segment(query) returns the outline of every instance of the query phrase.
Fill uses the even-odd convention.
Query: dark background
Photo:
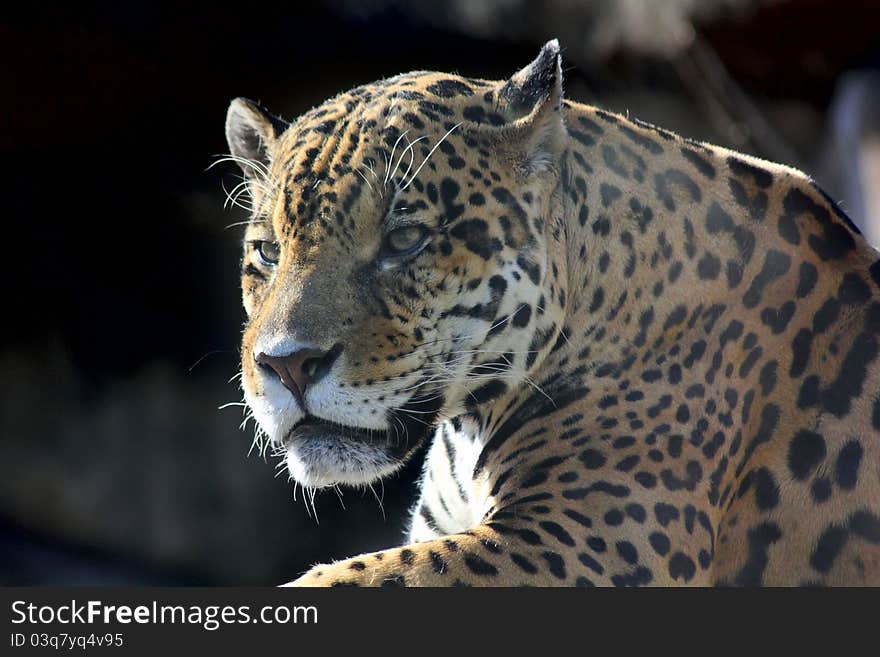
[[[564,52],[567,96],[657,123],[685,134],[799,166],[814,175],[872,236],[880,234],[876,191],[880,174],[880,2],[848,0],[646,0],[621,3],[612,0],[311,1],[306,9],[267,1],[222,8],[209,3],[110,2],[91,4],[32,2],[0,13],[0,80],[4,102],[0,133],[6,266],[0,368],[0,584],[274,584],[292,579],[310,564],[400,542],[406,508],[413,502],[419,462],[384,485],[383,510],[370,492],[346,491],[341,503],[333,492],[317,496],[318,524],[270,460],[247,454],[254,426],[240,432],[241,408],[216,408],[241,396],[233,381],[243,314],[238,290],[239,228],[226,226],[246,218],[242,210],[224,207],[224,189],[236,185],[238,171],[228,164],[207,169],[226,148],[222,127],[229,99],[242,95],[261,101],[287,120],[343,89],[411,69],[449,70],[476,77],[505,78],[534,57],[543,42],[558,35]]]

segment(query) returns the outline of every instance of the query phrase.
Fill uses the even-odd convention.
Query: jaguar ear
[[[239,158],[239,164],[246,175],[250,177],[262,177],[270,162],[270,154],[276,140],[287,127],[288,123],[270,114],[265,108],[250,100],[239,97],[231,102],[227,113],[225,131],[230,152],[235,158]]]
[[[563,97],[560,47],[557,40],[553,39],[545,44],[535,59],[496,89],[496,103],[500,111],[509,121],[510,137],[526,145],[528,169],[535,171],[548,167],[564,149],[566,132],[563,115]]]

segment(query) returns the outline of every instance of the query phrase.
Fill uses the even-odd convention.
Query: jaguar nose
[[[339,343],[327,351],[311,347],[300,348],[284,355],[270,355],[262,352],[255,355],[255,360],[259,367],[277,377],[280,381],[294,396],[299,404],[305,409],[304,398],[308,386],[320,380],[330,369],[343,350],[343,346]]]

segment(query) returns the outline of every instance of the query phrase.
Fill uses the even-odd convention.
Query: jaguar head
[[[559,49],[554,40],[530,64],[504,83],[419,71],[360,87],[335,97],[288,124],[250,100],[234,99],[228,111],[226,133],[232,157],[241,164],[254,208],[244,238],[242,288],[247,320],[241,350],[243,395],[262,431],[284,456],[291,476],[303,486],[364,485],[397,470],[443,419],[474,413],[486,421],[486,408],[514,398],[556,340],[564,315],[566,274],[558,188],[565,139]]]

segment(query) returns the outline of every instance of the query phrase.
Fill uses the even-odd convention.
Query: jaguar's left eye
[[[418,225],[409,225],[397,228],[389,232],[385,237],[383,242],[382,255],[385,257],[399,257],[414,254],[426,244],[428,235],[428,231],[424,226]]]
[[[276,242],[265,240],[255,242],[255,246],[258,258],[264,266],[270,267],[274,266],[278,263],[280,256],[280,245]]]

